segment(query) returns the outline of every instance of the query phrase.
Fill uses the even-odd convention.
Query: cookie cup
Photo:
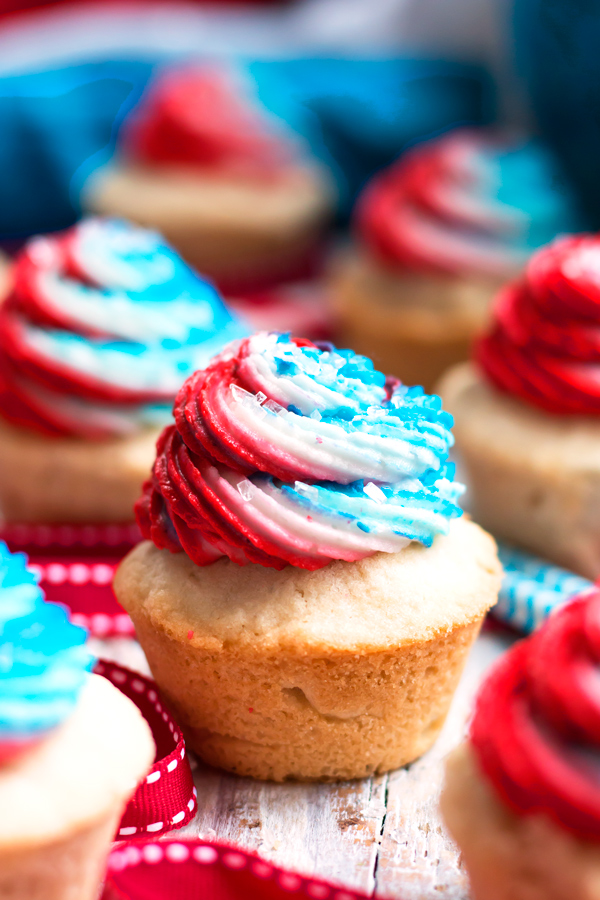
[[[0,896],[22,900],[98,900],[106,859],[126,802],[153,763],[155,750],[149,727],[133,703],[104,678],[94,675],[89,678],[73,715],[37,746],[0,770]]]
[[[355,563],[335,562],[313,573],[289,566],[280,572],[254,564],[241,567],[224,558],[206,567],[198,567],[183,554],[171,554],[146,541],[134,549],[121,564],[113,586],[120,602],[131,615],[154,676],[177,716],[190,746],[207,762],[242,775],[271,780],[339,780],[362,777],[399,767],[417,758],[433,743],[443,723],[468,652],[488,608],[496,602],[500,569],[493,540],[474,523],[461,519],[452,521],[448,537],[438,537],[430,549],[414,542],[398,554],[379,554]]]
[[[600,576],[600,418],[551,415],[493,388],[474,367],[468,364],[452,369],[438,386],[445,408],[453,415],[456,446],[469,488],[469,505],[475,519],[497,537],[522,546],[592,580]]]
[[[386,266],[358,248],[338,259],[332,268],[330,286],[332,302],[338,325],[338,344],[350,347],[357,352],[372,358],[377,368],[395,375],[408,384],[419,384],[429,391],[447,368],[468,358],[472,341],[485,327],[490,302],[499,287],[499,282],[493,279],[471,278],[431,273],[425,274]]]
[[[149,473],[155,457],[155,444],[161,430],[149,429],[127,437],[94,442],[73,438],[54,438],[17,428],[0,419],[0,515],[4,521],[20,523],[115,523],[132,521],[134,504]]]
[[[121,217],[159,230],[187,261],[202,273],[215,279],[226,288],[302,273],[334,208],[334,193],[326,174],[317,166],[299,166],[272,180],[258,182],[230,174],[188,172],[178,168],[155,168],[131,165],[121,165],[96,174],[89,183],[85,195],[87,208],[94,213]]]
[[[597,900],[600,896],[600,845],[582,840],[562,828],[545,815],[516,815],[497,796],[481,771],[473,751],[467,743],[454,751],[447,761],[445,786],[441,799],[441,811],[451,835],[460,848],[463,862],[468,872],[474,900]]]

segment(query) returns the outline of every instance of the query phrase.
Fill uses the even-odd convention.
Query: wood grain
[[[335,785],[272,784],[256,782],[223,773],[193,761],[199,804],[198,814],[192,823],[172,836],[199,836],[229,842],[256,852],[277,865],[361,891],[370,896],[416,900],[466,900],[469,890],[458,852],[444,832],[437,810],[445,756],[462,739],[473,697],[486,670],[511,641],[507,634],[490,632],[482,635],[474,646],[442,734],[430,752],[414,764],[389,775]],[[142,650],[134,641],[122,639],[95,643],[97,651],[132,668],[148,672]]]

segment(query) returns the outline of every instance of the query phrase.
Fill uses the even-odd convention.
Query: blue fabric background
[[[304,59],[287,61],[236,61],[255,79],[257,94],[265,106],[304,136],[316,154],[331,165],[339,183],[343,209],[348,210],[353,195],[371,172],[393,159],[409,142],[436,134],[456,124],[489,122],[493,116],[493,93],[490,80],[482,70],[459,64],[422,60],[382,60]],[[87,175],[113,153],[120,124],[139,98],[160,62],[114,60],[88,63],[50,71],[0,78],[0,239],[14,238],[68,226],[79,215],[79,191]]]
[[[516,0],[514,7],[514,29],[518,65],[541,133],[555,149],[573,180],[595,228],[600,227],[600,0]]]

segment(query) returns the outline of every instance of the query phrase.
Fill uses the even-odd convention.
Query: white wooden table
[[[228,841],[258,853],[279,866],[341,884],[375,897],[398,898],[402,900],[466,900],[469,890],[458,852],[445,833],[436,808],[442,782],[444,757],[462,739],[472,700],[485,671],[511,641],[508,635],[485,632],[474,646],[444,729],[434,747],[415,764],[387,775],[334,785],[283,784],[261,783],[216,771],[192,760],[199,804],[197,817],[187,827],[170,835],[207,837]],[[135,642],[122,639],[96,643],[98,652],[139,670],[148,671],[142,651]]]

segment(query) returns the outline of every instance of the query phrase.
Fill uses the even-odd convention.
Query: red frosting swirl
[[[504,148],[505,142],[495,143],[490,134],[459,130],[418,146],[404,154],[399,161],[373,178],[358,201],[355,216],[355,225],[361,240],[376,256],[392,266],[450,274],[469,273],[496,278],[510,278],[522,268],[526,255],[517,238],[523,225],[521,212],[499,203],[490,193],[487,170],[491,152]]]
[[[156,79],[138,108],[125,125],[124,140],[129,157],[148,164],[185,166],[197,169],[223,169],[256,177],[271,177],[291,160],[291,144],[273,129],[259,111],[246,101],[225,72],[215,68],[205,67],[166,72]]]
[[[600,840],[600,591],[596,589],[579,597],[552,616],[534,636],[519,643],[503,657],[485,683],[479,695],[471,730],[471,742],[484,772],[503,801],[518,815],[545,814],[563,827],[586,839]]]
[[[522,280],[503,289],[496,300],[492,329],[480,341],[476,349],[476,359],[490,380],[499,388],[552,413],[563,414],[600,415],[600,239],[589,234],[558,239],[532,256]]]

